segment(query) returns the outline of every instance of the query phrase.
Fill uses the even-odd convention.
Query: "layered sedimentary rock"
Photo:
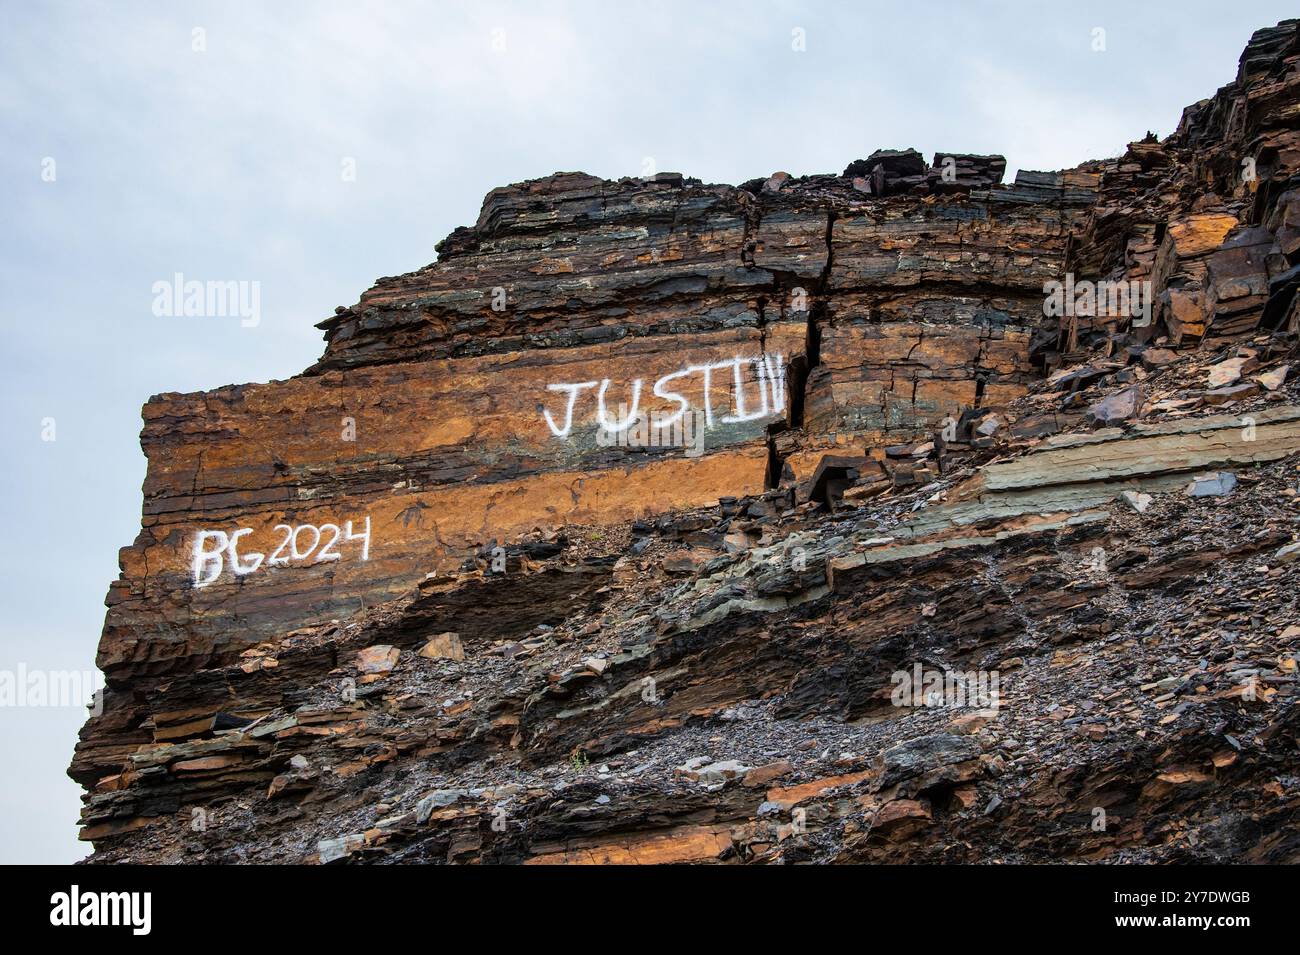
[[[564,174],[491,192],[476,226],[446,239],[439,262],[411,275],[385,280],[326,322],[326,356],[307,374],[290,381],[155,398],[146,408],[142,444],[149,460],[142,535],[123,554],[123,578],[115,586],[100,664],[108,671],[159,674],[213,660],[274,631],[329,618],[384,599],[496,542],[569,523],[610,523],[807,478],[825,448],[911,439],[947,416],[1002,403],[1023,392],[1030,378],[1029,331],[1041,321],[1041,285],[1063,267],[1067,236],[1083,207],[1050,191],[1033,204],[969,198],[970,175],[933,191],[924,179],[904,197],[878,198],[838,176],[769,181],[752,189],[712,186],[670,175],[611,183],[578,174]]]
[[[1300,119],[1296,116],[1300,87],[1295,20],[1256,32],[1242,57],[1236,79],[1213,96],[1186,109],[1176,131],[1163,142],[1152,136],[1131,145],[1122,158],[1092,164],[1102,175],[1100,194],[1070,266],[1082,274],[1102,278],[1152,281],[1156,317],[1176,341],[1227,340],[1255,331],[1269,305],[1270,329],[1295,322],[1294,289],[1284,277],[1294,268],[1297,249],[1295,223],[1300,207],[1295,178],[1300,162]],[[1127,325],[1127,315],[1082,317],[1082,327]]]
[[[102,712],[88,722],[70,772],[88,788],[83,830],[101,860],[649,862],[938,859],[953,844],[963,859],[1296,858],[1294,843],[1260,833],[1296,819],[1295,792],[1259,797],[1296,749],[1295,654],[1300,628],[1293,587],[1300,410],[1294,375],[1300,255],[1297,23],[1257,32],[1232,84],[1188,110],[1173,136],[1132,143],[1123,157],[1002,181],[1002,157],[882,149],[833,176],[770,175],[733,188],[669,174],[613,182],[571,172],[493,190],[476,223],[445,238],[433,265],[377,284],[324,322],[325,355],[295,379],[153,398],[145,407],[143,525],[112,588],[99,659],[109,681]],[[898,705],[890,690],[911,669],[1003,674],[998,706]],[[1108,308],[1102,282],[1124,281],[1124,310]],[[1112,830],[1092,827],[1099,806],[1120,821]]]

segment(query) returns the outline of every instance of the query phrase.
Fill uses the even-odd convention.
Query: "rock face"
[[[1296,791],[1272,780],[1295,752],[1295,599],[1280,558],[1294,535],[1300,396],[1288,374],[1300,328],[1300,41],[1293,20],[1255,34],[1233,83],[1191,108],[1168,140],[1133,143],[1123,157],[1002,183],[1002,157],[882,150],[832,176],[768,176],[733,188],[669,174],[612,182],[573,172],[492,190],[475,225],[447,236],[433,265],[377,284],[325,322],[325,355],[296,379],[151,398],[141,441],[149,462],[140,536],[123,551],[97,659],[109,682],[102,713],[88,721],[69,772],[88,789],[83,821],[97,861],[472,861],[583,862],[939,860],[956,843],[963,859],[1295,859]],[[1002,687],[955,702],[942,688],[946,674],[990,674]],[[918,687],[939,672],[939,706]]]

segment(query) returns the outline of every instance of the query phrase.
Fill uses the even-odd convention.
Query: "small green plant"
[[[585,752],[576,748],[569,759],[572,767],[575,772],[581,772],[587,768],[589,764],[588,758]]]

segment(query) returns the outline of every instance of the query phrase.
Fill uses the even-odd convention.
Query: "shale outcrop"
[[[153,397],[143,409],[147,471],[140,536],[123,550],[97,659],[109,686],[78,743],[70,774],[86,788],[82,833],[100,862],[357,862],[1300,861],[1296,666],[1300,648],[1300,298],[1300,20],[1256,32],[1230,85],[1187,109],[1176,132],[1131,143],[1121,157],[1004,181],[1002,157],[883,149],[834,174],[711,185],[676,174],[612,181],[569,172],[492,190],[476,223],[443,239],[434,264],[378,283],[322,323],[327,345],[318,363],[291,380]]]

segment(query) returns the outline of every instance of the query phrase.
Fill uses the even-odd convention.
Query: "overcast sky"
[[[488,189],[563,169],[615,178],[653,168],[731,184],[774,172],[832,173],[879,147],[1005,154],[1009,169],[1053,169],[1117,153],[1149,129],[1167,136],[1184,108],[1229,81],[1252,30],[1295,14],[1293,2],[1074,3],[1054,12],[1041,3],[624,2],[487,4],[274,2],[226,3],[3,3],[0,10],[0,326],[4,338],[0,541],[0,670],[84,671],[91,669],[118,552],[138,532],[145,461],[139,449],[140,406],[152,394],[293,376],[317,358],[323,346],[313,325],[382,277],[415,269],[434,259],[433,245],[457,225],[472,224]],[[87,854],[75,838],[79,791],[64,774],[84,712],[76,708],[0,708],[0,861],[67,862]],[[238,318],[155,317],[151,285],[178,272],[195,279],[260,282],[261,322],[244,328]]]

